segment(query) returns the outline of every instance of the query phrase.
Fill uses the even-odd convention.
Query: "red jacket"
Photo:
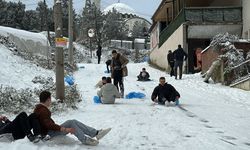
[[[46,135],[47,134],[49,130],[58,131],[60,131],[61,127],[54,122],[51,117],[51,113],[49,109],[45,106],[41,104],[38,104],[34,110],[34,112],[38,117],[39,122],[41,126],[41,133],[42,135]]]

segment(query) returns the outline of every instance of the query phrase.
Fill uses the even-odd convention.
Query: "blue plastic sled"
[[[67,83],[71,86],[72,85],[74,85],[74,78],[71,76],[66,76],[64,79],[66,83]]]
[[[139,92],[130,92],[130,93],[126,95],[126,99],[138,98],[141,99],[146,97],[147,96],[143,93]]]
[[[111,73],[106,70],[104,72],[105,73]]]
[[[101,100],[99,96],[94,96],[93,99],[94,103],[99,104],[101,103]]]

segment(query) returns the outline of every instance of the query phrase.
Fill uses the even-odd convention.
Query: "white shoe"
[[[96,136],[97,140],[98,140],[104,137],[111,129],[112,128],[106,128],[108,129],[103,129],[99,130],[97,135]]]
[[[168,101],[166,101],[165,104],[167,107],[171,106],[171,103]]]
[[[95,146],[99,144],[99,141],[92,138],[87,137],[86,141],[82,142],[82,143],[86,145]]]

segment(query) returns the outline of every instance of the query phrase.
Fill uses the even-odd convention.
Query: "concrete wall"
[[[159,26],[157,23],[152,30],[150,34],[150,49],[152,50],[156,48],[156,50],[159,43]]]
[[[167,70],[168,69],[168,65],[167,58],[168,50],[170,50],[175,51],[173,50],[177,49],[178,44],[179,44],[183,45],[184,41],[184,36],[183,38],[184,32],[184,28],[182,24],[168,39],[160,48],[156,47],[153,49],[150,55],[150,59],[151,63],[152,63],[158,66],[163,69]]]
[[[232,86],[231,87],[237,88],[245,90],[250,91],[250,79],[248,79],[244,81],[239,83]]]
[[[250,39],[250,8],[249,10],[250,6],[250,0],[242,0],[243,12],[243,32],[242,34],[243,38],[248,39]]]
[[[201,69],[202,73],[203,73],[207,72],[210,67],[215,60],[216,60],[219,55],[219,54],[213,51],[212,48],[208,48],[206,51],[202,52],[202,71]]]

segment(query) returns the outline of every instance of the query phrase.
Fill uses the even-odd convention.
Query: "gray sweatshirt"
[[[120,93],[118,91],[116,86],[111,83],[106,83],[97,94],[100,98],[101,96],[101,100],[103,104],[114,104],[115,100],[115,98],[116,98],[120,97]]]

